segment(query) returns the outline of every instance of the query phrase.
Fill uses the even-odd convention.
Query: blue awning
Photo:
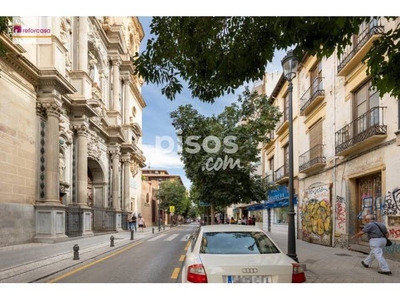
[[[281,199],[272,201],[267,201],[266,205],[265,203],[266,208],[274,208],[285,207],[289,206],[289,198],[283,198],[285,199]],[[297,204],[297,197],[294,197],[293,200],[294,200],[294,204]]]
[[[262,209],[266,208],[265,205],[266,204],[254,204],[256,205],[252,205],[248,207],[247,208],[248,211],[262,210]]]

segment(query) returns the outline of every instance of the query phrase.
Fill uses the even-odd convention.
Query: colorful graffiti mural
[[[303,240],[314,243],[326,245],[331,245],[332,227],[332,208],[330,202],[330,189],[328,185],[318,187],[306,190],[303,197],[303,203],[301,207],[301,222],[302,226]]]
[[[335,218],[336,228],[336,232],[339,232],[344,233],[346,221],[346,215],[347,209],[345,199],[342,197],[338,196],[336,197],[335,212]]]
[[[385,201],[383,205],[382,204],[383,210],[383,215],[392,216],[400,214],[400,188],[396,188],[391,191],[388,191],[388,193],[386,197],[385,196]]]

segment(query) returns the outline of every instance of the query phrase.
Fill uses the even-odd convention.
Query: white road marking
[[[154,241],[163,237],[167,235],[168,234],[161,234],[159,235],[158,235],[155,237],[148,240],[149,241]]]
[[[172,235],[164,240],[165,241],[171,241],[177,237],[178,236],[180,235],[178,234],[172,234]]]

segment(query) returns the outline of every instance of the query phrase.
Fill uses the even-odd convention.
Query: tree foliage
[[[305,52],[320,58],[331,56],[337,48],[338,56],[342,54],[346,46],[351,44],[353,34],[358,33],[360,24],[370,21],[370,17],[152,17],[151,32],[154,36],[148,40],[145,51],[133,61],[137,71],[146,81],[162,85],[162,93],[172,100],[183,90],[182,80],[187,82],[193,97],[206,102],[211,102],[227,93],[232,93],[245,83],[262,78],[266,70],[267,64],[271,62],[275,51],[293,48],[296,55],[300,58]],[[399,26],[397,29],[384,34],[383,38],[378,40],[368,53],[368,71],[371,75],[373,84],[377,86],[382,93],[389,93],[393,96],[400,96],[400,90],[398,77],[400,73],[399,42]]]
[[[165,181],[160,184],[159,190],[156,192],[156,196],[160,201],[160,208],[164,210],[169,212],[170,206],[175,206],[175,214],[182,215],[186,216],[190,208],[190,201],[187,196],[185,187],[177,181]]]
[[[181,106],[171,114],[173,125],[179,134],[182,141],[182,147],[181,156],[187,176],[195,187],[195,192],[193,197],[202,202],[209,203],[214,207],[219,206],[223,207],[236,203],[246,203],[264,200],[268,186],[266,180],[255,174],[256,164],[259,160],[260,143],[270,141],[265,133],[273,130],[281,115],[277,107],[272,106],[266,96],[251,92],[247,89],[238,97],[237,103],[227,106],[221,114],[208,117],[201,115],[190,105]]]
[[[3,34],[8,35],[6,36],[10,37],[11,31],[12,17],[0,16],[0,35]],[[0,40],[0,55],[5,55],[6,51],[5,47],[4,46]]]

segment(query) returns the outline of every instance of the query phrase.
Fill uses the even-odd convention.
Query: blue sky
[[[197,99],[192,99],[189,89],[184,89],[182,93],[177,95],[176,99],[172,101],[166,98],[161,92],[161,86],[145,83],[142,88],[142,93],[147,105],[143,111],[142,130],[143,128],[143,150],[146,157],[146,168],[167,170],[170,175],[180,175],[187,189],[190,187],[190,182],[187,178],[183,169],[183,165],[177,152],[178,150],[175,130],[171,123],[170,113],[175,110],[181,105],[190,104],[201,114],[206,115],[218,114],[222,112],[226,106],[236,101],[239,94],[245,87],[239,88],[236,93],[227,95],[218,99],[212,104],[204,103]],[[138,17],[141,23],[146,35],[142,41],[140,50],[142,51],[147,43],[147,40],[150,36],[150,29],[151,17]],[[280,62],[282,54],[278,53],[277,58],[269,65],[268,70],[273,71],[281,71],[282,68]],[[251,90],[254,84],[248,84]],[[167,141],[172,140],[172,142]]]

